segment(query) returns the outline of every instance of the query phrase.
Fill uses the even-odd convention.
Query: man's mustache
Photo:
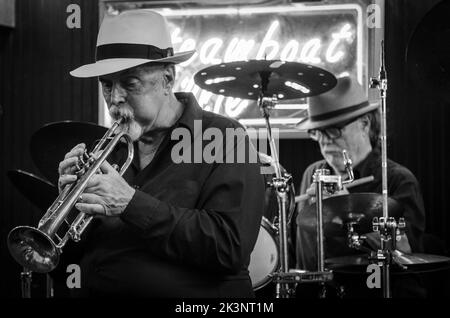
[[[111,106],[110,110],[109,111],[112,118],[116,120],[122,119],[122,123],[127,123],[133,120],[134,120],[134,114],[131,108],[127,107],[125,107]]]

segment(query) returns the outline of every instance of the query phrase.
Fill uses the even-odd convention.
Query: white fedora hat
[[[379,103],[369,103],[367,98],[361,85],[349,77],[338,78],[337,84],[332,90],[317,96],[309,97],[308,117],[296,124],[296,128],[300,130],[305,130],[323,128],[356,118],[379,107]]]
[[[188,60],[195,52],[195,50],[176,53],[174,55],[171,39],[165,18],[161,15],[154,11],[143,9],[145,10],[137,10],[127,11],[115,16],[105,16],[100,27],[97,39],[96,62],[91,64],[84,65],[70,72],[73,77],[93,77],[113,73],[147,63],[152,62],[174,63],[175,64]]]

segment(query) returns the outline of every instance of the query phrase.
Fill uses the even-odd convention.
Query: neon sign
[[[307,5],[297,4],[261,7],[169,9],[161,4],[152,4],[148,1],[139,7],[159,11],[168,21],[175,52],[195,49],[196,53],[187,61],[178,65],[175,91],[189,91],[195,95],[200,105],[205,109],[237,119],[246,126],[262,126],[264,122],[254,101],[216,95],[199,88],[193,81],[194,74],[210,65],[252,59],[277,59],[312,64],[323,68],[338,76],[350,75],[356,77],[361,84],[367,76],[367,51],[363,50],[368,46],[366,36],[361,5],[356,3]],[[295,100],[283,101],[272,111],[273,121],[280,125],[290,125],[299,121],[305,116],[306,100]],[[294,82],[286,82],[285,85],[301,90],[306,88]],[[117,5],[115,10],[110,8],[109,13],[116,14],[127,7]],[[225,77],[216,79],[216,81],[232,80]],[[282,100],[283,96],[277,96]]]

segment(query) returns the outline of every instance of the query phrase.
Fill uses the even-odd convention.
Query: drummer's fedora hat
[[[367,98],[361,85],[355,80],[347,76],[338,79],[337,85],[331,90],[320,95],[308,98],[309,105],[308,108],[308,116],[298,123],[295,127],[300,130],[307,130],[325,128],[345,122],[369,112],[379,107],[379,103],[370,103]]]
[[[145,9],[139,10],[126,11],[116,16],[112,16],[106,15],[101,24],[97,39],[95,63],[84,65],[70,72],[73,77],[94,77],[117,72],[150,62],[171,63],[177,64],[188,60],[195,52],[195,50],[175,53],[173,51],[173,47],[166,20],[163,16],[154,11]]]

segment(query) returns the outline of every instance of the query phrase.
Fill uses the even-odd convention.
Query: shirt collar
[[[189,129],[192,135],[196,134],[195,133],[194,128],[194,124],[195,120],[202,120],[203,115],[203,111],[192,93],[177,92],[175,95],[178,101],[180,101],[184,106],[184,110],[182,115],[175,126],[183,126]]]
[[[380,157],[380,152],[378,148],[374,149],[367,155],[365,159],[360,162],[359,164],[352,168],[356,179],[366,176],[367,173],[373,173],[375,166],[379,165]]]

